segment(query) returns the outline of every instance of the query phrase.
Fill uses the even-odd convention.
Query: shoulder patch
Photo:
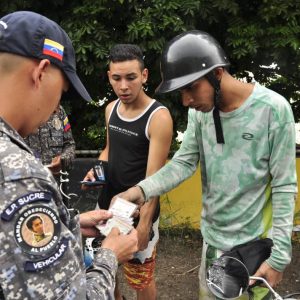
[[[16,220],[14,227],[14,233],[15,239],[19,247],[25,252],[32,255],[37,255],[39,256],[51,253],[54,251],[60,239],[61,227],[60,221],[58,216],[56,212],[50,208],[46,206],[42,205],[37,205],[29,208],[25,210],[20,214]]]
[[[60,258],[61,258],[67,249],[68,247],[68,239],[64,238],[57,248],[57,250],[51,255],[50,256],[40,260],[34,261],[27,261],[24,263],[24,267],[25,271],[30,272],[36,272],[46,268],[53,264]]]
[[[71,127],[68,117],[66,116],[63,122],[64,130],[66,133]]]
[[[50,192],[40,191],[36,191],[38,192],[34,192],[27,194],[26,194],[18,198],[8,206],[7,206],[1,214],[1,219],[5,221],[9,221],[19,209],[28,204],[38,201],[45,201],[49,202],[52,198],[52,194]]]

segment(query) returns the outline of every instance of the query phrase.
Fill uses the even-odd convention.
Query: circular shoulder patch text
[[[41,205],[37,206],[34,206],[22,212],[18,217],[15,224],[14,234],[17,243],[22,250],[30,254],[42,255],[53,251],[59,240],[60,232],[60,221],[58,216],[55,211],[48,207]]]

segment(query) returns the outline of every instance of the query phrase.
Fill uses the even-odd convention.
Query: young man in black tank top
[[[103,195],[99,201],[99,206],[108,208],[112,197],[134,185],[146,177],[154,173],[165,164],[169,151],[173,130],[172,120],[169,111],[161,104],[144,93],[143,84],[147,83],[148,71],[144,66],[143,55],[138,46],[129,44],[118,44],[111,49],[108,75],[110,83],[118,99],[109,103],[106,108],[107,142],[105,149],[100,153],[99,160],[108,161],[107,183]],[[156,300],[156,286],[154,278],[155,256],[155,250],[158,238],[159,197],[158,197],[141,208],[136,228],[138,232],[139,244],[139,250],[136,254],[134,259],[123,265],[125,275],[130,286],[136,290],[138,300]],[[95,180],[93,172],[89,171],[83,180]],[[115,294],[116,300],[123,299],[116,286]]]

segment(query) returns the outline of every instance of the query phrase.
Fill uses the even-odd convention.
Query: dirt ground
[[[193,300],[198,299],[198,271],[200,263],[200,256],[202,243],[201,238],[198,233],[189,233],[185,234],[184,231],[180,234],[176,233],[163,232],[158,246],[157,257],[156,280],[158,291],[158,300],[168,300],[178,299]],[[300,292],[300,243],[293,243],[293,255],[292,262],[286,270],[284,274],[284,278],[280,285],[276,290],[282,297],[294,292]],[[119,274],[121,285],[121,289],[127,300],[131,300],[136,299],[135,294],[128,286],[123,277],[120,269]],[[297,299],[300,299],[299,295]]]

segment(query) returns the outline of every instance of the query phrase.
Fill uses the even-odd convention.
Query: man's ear
[[[148,70],[146,67],[142,72],[142,82],[144,85],[147,81],[148,77]]]
[[[49,60],[48,59],[44,59],[38,62],[34,68],[33,72],[32,73],[32,79],[35,87],[38,88],[43,80],[44,80],[45,73],[50,65],[51,64]]]
[[[219,68],[214,69],[214,73],[217,79],[220,80],[221,80],[222,77],[224,73],[224,68],[222,67],[217,67]]]

